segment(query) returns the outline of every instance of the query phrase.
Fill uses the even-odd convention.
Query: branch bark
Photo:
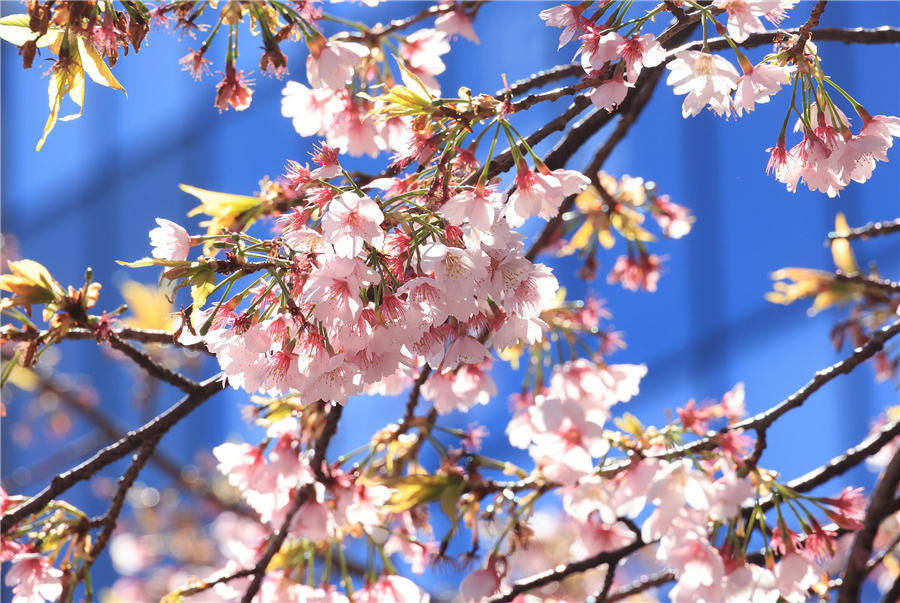
[[[838,603],[852,603],[859,600],[861,587],[865,577],[865,570],[879,526],[884,518],[890,513],[900,480],[900,451],[898,451],[886,467],[871,496],[863,523],[863,528],[855,535],[847,560],[847,564],[843,573],[837,599]]]

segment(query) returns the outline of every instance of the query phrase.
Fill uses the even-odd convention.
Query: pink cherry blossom
[[[304,289],[304,301],[315,305],[314,314],[318,319],[327,324],[348,324],[356,321],[362,311],[363,303],[358,293],[363,284],[374,282],[376,278],[374,272],[358,259],[337,256],[327,260],[318,268],[312,271]]]
[[[589,27],[586,33],[581,36],[582,44],[580,49],[581,57],[581,64],[586,73],[591,74],[601,71],[607,63],[614,61],[619,57],[619,50],[623,45],[625,40],[619,33],[612,31],[608,32],[594,27]]]
[[[460,585],[460,598],[463,603],[480,603],[498,591],[500,587],[501,581],[497,573],[494,569],[480,569],[471,573],[464,579]]]
[[[242,491],[252,488],[263,473],[265,466],[265,460],[260,449],[249,444],[225,443],[213,448],[213,453],[218,461],[218,470],[226,476],[231,484]]]
[[[632,84],[636,83],[638,77],[643,67],[654,67],[662,63],[665,58],[665,51],[653,35],[653,34],[636,35],[629,38],[623,38],[616,52],[626,65],[626,80]]]
[[[534,216],[550,219],[555,215],[565,196],[577,193],[586,188],[590,181],[582,174],[569,170],[557,170],[548,174],[533,170],[522,164],[518,170],[516,178],[516,189],[510,196],[506,208],[506,218],[511,227],[521,226],[527,218]]]
[[[312,46],[307,61],[307,77],[311,86],[315,88],[328,88],[334,91],[342,88],[351,81],[360,61],[369,54],[369,49],[364,45],[353,42],[344,42],[330,40],[322,44]]]
[[[385,148],[384,142],[373,119],[368,114],[370,107],[345,94],[340,97],[339,103],[340,107],[335,113],[332,120],[327,128],[326,137],[328,144],[351,156],[359,156],[366,155],[374,157]]]
[[[654,254],[646,255],[642,253],[638,259],[627,256],[619,256],[607,279],[609,284],[621,283],[623,287],[632,291],[643,289],[650,292],[656,292],[662,263],[661,258]]]
[[[670,238],[679,239],[687,235],[690,231],[695,220],[694,216],[692,216],[689,209],[670,201],[668,195],[661,195],[651,200],[652,210],[652,215],[663,232],[665,236]]]
[[[450,36],[459,35],[474,43],[479,43],[479,39],[472,26],[472,20],[461,8],[457,8],[440,15],[435,21],[435,29]]]
[[[436,92],[440,89],[434,76],[444,73],[446,67],[440,56],[450,51],[450,45],[444,32],[432,29],[421,29],[407,36],[399,48],[400,55],[411,72],[420,78],[428,89]]]
[[[683,103],[682,112],[683,117],[695,116],[707,105],[718,115],[729,115],[731,111],[731,92],[737,87],[739,76],[733,65],[721,56],[699,51],[682,50],[676,53],[676,58],[665,66],[671,71],[665,83],[674,86],[674,93],[678,95],[687,94]]]
[[[439,213],[452,223],[459,225],[466,221],[479,231],[487,233],[491,230],[495,217],[495,204],[499,196],[489,190],[469,189],[461,192],[453,196],[439,209]]]
[[[759,17],[776,8],[780,2],[776,0],[715,0],[713,4],[716,8],[725,10],[728,18],[727,25],[728,34],[736,43],[745,42],[751,33],[760,33],[766,30]]]
[[[646,365],[599,365],[586,359],[578,359],[556,366],[550,380],[549,394],[565,401],[572,401],[582,406],[592,420],[604,423],[609,417],[609,409],[616,403],[629,401],[632,397],[638,394],[640,381],[647,373]]]
[[[51,565],[47,558],[37,553],[20,553],[13,558],[11,565],[6,571],[5,585],[12,588],[12,603],[40,603],[45,600],[50,601],[55,601],[61,596],[63,588],[61,581],[63,574],[61,570]]]
[[[384,220],[384,216],[378,204],[367,196],[361,196],[353,191],[348,191],[333,200],[322,219],[322,228],[324,239],[333,245],[336,253],[344,257],[354,257],[362,251],[364,243],[368,243],[376,248],[380,248],[384,241],[384,232],[380,226]]]
[[[542,10],[539,14],[540,19],[546,22],[547,27],[563,28],[559,40],[559,49],[570,41],[583,29],[584,19],[579,8],[568,4],[563,4]]]
[[[281,111],[283,116],[291,119],[293,126],[297,133],[304,137],[312,136],[324,133],[327,125],[334,119],[334,115],[339,111],[341,104],[331,90],[318,88],[310,88],[300,83],[293,81],[287,81],[282,91]]]
[[[529,453],[548,478],[564,484],[571,484],[593,471],[593,458],[602,456],[609,449],[609,443],[603,436],[603,428],[601,424],[587,418],[584,411],[576,402],[564,402],[550,398],[544,398],[537,404],[529,408],[529,414],[532,444],[529,448]]]
[[[593,105],[601,109],[605,109],[611,111],[622,102],[626,98],[628,90],[628,85],[623,78],[615,77],[606,81],[592,91],[588,95]]]
[[[778,92],[781,87],[790,83],[792,68],[783,66],[761,63],[739,78],[734,96],[734,107],[739,117],[744,111],[751,112],[757,103],[767,103],[772,95]]]
[[[172,261],[183,261],[187,258],[191,245],[191,237],[183,227],[171,221],[161,218],[154,219],[159,226],[149,231],[150,242],[153,248],[151,253],[154,258]]]
[[[821,499],[823,503],[833,508],[826,514],[841,527],[852,530],[858,530],[862,528],[866,510],[867,500],[862,488],[856,488],[846,487],[837,497]]]
[[[774,570],[775,578],[775,589],[784,600],[790,603],[802,603],[808,600],[808,589],[819,580],[815,565],[799,554],[793,553],[785,556],[778,562]]]
[[[314,147],[314,151],[310,153],[312,161],[319,166],[311,174],[312,177],[325,180],[338,176],[343,171],[338,161],[339,149],[333,148],[326,143],[320,143]]]
[[[354,600],[360,603],[428,603],[430,599],[429,595],[423,591],[413,582],[407,578],[396,575],[384,575],[372,584],[361,590],[354,593]]]
[[[497,392],[496,385],[487,372],[490,364],[463,364],[456,370],[448,370],[432,374],[422,387],[422,394],[425,399],[433,401],[435,410],[442,415],[457,410],[465,412],[476,405],[489,403],[491,399]]]

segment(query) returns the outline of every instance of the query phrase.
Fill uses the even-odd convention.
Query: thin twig
[[[900,435],[900,421],[894,421],[885,425],[877,432],[868,437],[856,446],[833,458],[827,463],[787,483],[786,486],[794,491],[803,493],[808,492],[855,467],[878,452]],[[764,512],[774,507],[774,497],[768,496],[758,502],[743,508],[743,516],[747,520],[758,505]]]
[[[63,405],[75,411],[92,423],[111,440],[117,441],[126,436],[124,431],[98,407],[91,405],[76,393],[72,391],[63,383],[49,375],[34,371],[38,380],[37,384],[39,389],[54,394]],[[160,470],[171,477],[182,490],[199,497],[224,510],[228,510],[247,517],[253,517],[256,515],[248,509],[222,500],[210,489],[199,481],[190,481],[185,478],[178,463],[160,450],[156,450],[149,460]]]
[[[881,291],[890,294],[894,294],[900,292],[900,282],[895,282],[859,273],[847,274],[839,271],[834,274],[835,281],[840,282],[860,285],[868,289]]]
[[[163,330],[122,327],[111,330],[112,333],[122,340],[132,340],[144,343],[149,343],[173,345],[181,348],[209,353],[204,342],[187,345],[180,343],[174,339],[174,334]],[[6,325],[0,329],[0,340],[22,342],[37,340],[46,340],[54,334],[49,330],[14,329],[11,325]],[[93,331],[83,328],[71,328],[63,335],[63,339],[76,340],[96,339],[96,335]]]
[[[191,393],[199,388],[200,384],[161,364],[146,353],[114,335],[110,335],[108,340],[111,347],[121,352],[142,368],[151,376],[174,386],[186,393]]]
[[[182,419],[223,388],[221,375],[216,375],[200,384],[197,390],[193,391],[167,410],[142,426],[139,430],[132,431],[116,442],[99,451],[95,455],[73,468],[54,477],[43,490],[26,501],[5,513],[0,521],[0,533],[5,534],[25,517],[41,511],[49,502],[76,484],[90,478],[101,469],[125,456],[138,448],[149,438],[163,435]]]
[[[432,372],[430,365],[427,362],[422,368],[413,385],[410,391],[403,418],[398,423],[398,427],[391,439],[395,439],[401,435],[405,434],[411,428],[413,420],[415,417],[415,411],[419,401],[420,392],[422,387]]]
[[[819,0],[813,8],[807,21],[800,29],[798,34],[798,38],[791,48],[788,54],[796,56],[802,55],[805,50],[806,44],[810,38],[811,30],[817,26],[827,4],[827,0]]]
[[[117,524],[118,519],[124,504],[126,496],[136,480],[140,472],[152,456],[162,433],[148,438],[142,443],[131,464],[119,480],[116,492],[106,513],[99,521],[103,528],[91,547],[90,552],[89,562],[94,563],[106,546]]]
[[[612,602],[622,600],[645,591],[651,588],[655,588],[676,580],[676,575],[674,571],[670,570],[664,570],[659,572],[643,577],[628,585],[612,591],[606,599],[607,602]]]
[[[828,237],[829,241],[837,239],[844,239],[848,240],[859,239],[864,239],[900,232],[900,217],[898,219],[867,224],[861,227],[853,228],[841,233],[835,232],[829,232]],[[890,30],[897,34],[897,41],[900,42],[900,30]]]
[[[563,580],[571,575],[584,572],[605,564],[615,564],[635,551],[643,547],[646,543],[639,537],[629,544],[614,550],[601,552],[587,558],[548,570],[516,582],[509,590],[502,594],[488,599],[488,603],[507,603],[512,601],[519,595],[542,586]]]

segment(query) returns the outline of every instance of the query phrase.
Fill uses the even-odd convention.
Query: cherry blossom
[[[346,192],[332,201],[322,220],[322,228],[324,239],[333,245],[337,254],[346,257],[354,257],[362,251],[363,243],[367,243],[379,249],[384,242],[384,232],[380,226],[385,218],[377,203],[366,196],[361,196],[355,192]]]
[[[61,579],[64,572],[50,564],[47,558],[37,553],[19,553],[14,557],[5,577],[5,585],[12,588],[12,603],[39,603],[43,601],[55,601],[61,596],[63,589]]]
[[[764,63],[760,63],[739,78],[734,96],[734,109],[739,117],[744,111],[751,112],[757,103],[765,103],[784,85],[789,84],[792,70],[791,68]]]
[[[171,221],[161,218],[156,218],[157,228],[152,229],[149,234],[152,250],[151,255],[155,258],[173,261],[185,261],[192,243],[190,235],[183,227]]]
[[[658,281],[660,277],[661,259],[654,254],[641,254],[638,260],[628,256],[619,256],[613,268],[608,277],[607,282],[611,284],[620,283],[627,289],[634,291],[641,289],[651,292],[656,291]]]
[[[423,592],[417,585],[407,578],[395,575],[386,575],[367,587],[354,593],[354,600],[364,603],[428,603],[430,599],[429,595]]]
[[[539,14],[540,18],[545,21],[547,26],[552,27],[563,28],[559,40],[559,48],[561,48],[569,42],[582,30],[584,20],[578,7],[567,4],[564,4],[543,10]]]
[[[682,50],[676,53],[676,58],[665,66],[671,71],[665,83],[672,85],[675,95],[688,94],[683,102],[682,113],[683,117],[696,116],[706,105],[718,115],[730,115],[732,108],[731,93],[738,85],[739,76],[733,65],[721,56],[699,51]]]
[[[623,78],[613,78],[603,83],[588,94],[591,101],[597,108],[611,110],[618,106],[626,98],[628,90],[628,85]]]
[[[450,36],[459,35],[474,43],[478,43],[479,39],[473,28],[472,19],[462,10],[458,8],[449,11],[439,16],[435,21],[435,29]]]
[[[346,42],[331,40],[323,42],[312,45],[307,60],[307,77],[311,86],[315,88],[327,88],[333,90],[337,90],[342,88],[351,81],[360,61],[369,54],[369,49],[364,45],[353,42]]]

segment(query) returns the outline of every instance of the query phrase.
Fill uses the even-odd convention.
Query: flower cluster
[[[110,88],[121,88],[109,70],[120,50],[139,49],[152,23],[206,39],[181,62],[197,79],[210,71],[208,53],[216,36],[227,32],[224,71],[216,90],[216,108],[245,110],[253,100],[249,74],[237,68],[241,24],[264,44],[260,70],[280,79],[289,71],[281,43],[300,39],[306,45],[305,82],[286,81],[280,110],[300,136],[319,138],[307,162],[288,161],[281,177],[261,180],[259,193],[245,196],[181,186],[201,202],[187,216],[205,216],[199,233],[162,217],[149,232],[149,256],[125,266],[162,268],[161,282],[185,305],[175,313],[168,299],[144,321],[118,318],[125,308],[92,316],[101,289],[88,270],[83,287],[64,287],[37,261],[8,261],[0,310],[23,327],[3,329],[3,340],[20,343],[1,373],[4,384],[67,336],[105,341],[150,375],[188,394],[167,417],[128,434],[98,457],[112,462],[136,453],[106,515],[95,519],[57,498],[64,480],[54,480],[42,505],[0,490],[4,523],[2,556],[15,603],[71,599],[81,583],[91,598],[90,568],[106,544],[123,575],[114,590],[127,601],[167,591],[166,601],[208,596],[210,600],[427,602],[429,595],[393,565],[398,557],[416,574],[449,559],[476,566],[459,586],[459,599],[467,602],[531,590],[521,576],[554,567],[559,582],[533,594],[556,600],[604,599],[635,570],[666,570],[672,601],[805,601],[811,591],[824,597],[848,543],[841,533],[862,530],[868,504],[861,489],[848,487],[831,497],[812,495],[813,482],[784,482],[760,463],[773,410],[747,418],[743,383],[712,402],[692,399],[668,414],[668,424],[649,427],[621,408],[639,396],[649,369],[645,364],[607,361],[624,343],[601,299],[569,300],[550,267],[535,260],[540,252],[583,255],[582,279],[595,277],[600,253],[622,240],[628,251],[613,261],[605,284],[652,292],[658,288],[664,258],[650,251],[657,235],[679,240],[693,229],[692,214],[643,178],[567,170],[554,151],[542,158],[533,149],[557,123],[524,137],[515,129],[515,115],[533,104],[584,92],[603,119],[665,70],[686,118],[708,108],[718,116],[741,117],[788,85],[794,90],[768,169],[793,192],[800,182],[832,197],[852,181],[865,182],[900,134],[900,118],[871,115],[824,73],[809,24],[792,37],[767,32],[762,20],[780,24],[795,0],[688,0],[660,3],[634,16],[630,1],[563,4],[539,12],[546,25],[562,29],[559,47],[577,40],[576,64],[559,72],[579,75],[579,83],[515,100],[534,80],[491,96],[461,88],[455,97],[442,97],[438,81],[453,37],[479,41],[471,23],[482,3],[443,1],[406,20],[369,26],[325,13],[318,2],[170,2],[158,6],[29,2],[27,14],[0,19],[0,36],[18,45],[27,67],[44,46],[54,53],[47,134],[56,122],[64,96],[82,106],[85,76]],[[216,447],[208,461],[210,488],[199,495],[227,509],[203,532],[208,551],[152,588],[138,577],[162,551],[114,529],[127,491],[178,413],[221,390],[224,383],[251,397],[244,416],[265,434],[258,443],[230,441]],[[880,380],[896,375],[898,358],[883,348],[884,324],[900,313],[900,285],[858,268],[845,218],[839,214],[831,246],[836,272],[789,267],[774,273],[773,303],[813,298],[813,311],[850,304],[852,314],[832,332],[836,348],[848,340],[858,347],[846,368],[873,357]],[[504,433],[524,465],[482,455],[486,426],[447,427],[445,416],[488,404],[499,394],[493,367],[499,358],[525,374]],[[403,416],[375,431],[360,447],[331,458],[327,451],[344,407],[360,395],[394,396],[408,394]],[[153,346],[163,344],[214,356],[220,376],[199,384],[175,371]],[[382,174],[353,173],[347,158],[384,153],[392,154]],[[776,45],[755,65],[738,48],[763,34]],[[856,135],[830,95],[837,91],[864,122]],[[700,22],[703,39],[671,50],[677,32]],[[869,460],[882,471],[898,447],[896,436]],[[528,250],[523,228],[533,218],[547,223]],[[649,31],[658,18],[670,12],[677,24],[659,34]],[[803,141],[788,151],[785,134],[793,118]],[[804,402],[803,390],[773,409],[780,415]],[[896,515],[877,536],[880,542],[899,532]],[[364,546],[370,552],[363,568],[346,554]],[[620,120],[613,144],[636,117],[640,107]],[[560,513],[545,520],[549,495],[558,495]],[[897,427],[894,409],[871,434]],[[813,389],[845,369],[816,373]],[[733,49],[740,70],[712,49]],[[335,21],[351,29],[326,36],[324,26]],[[36,326],[32,308],[42,307],[46,329]],[[579,582],[562,580],[586,568],[593,570]],[[498,175],[515,169],[507,190]],[[147,351],[128,344],[128,335],[147,344]],[[565,113],[590,106],[583,96]],[[400,33],[430,18],[433,26]],[[472,547],[454,555],[467,534]]]
[[[648,252],[647,245],[655,240],[654,235],[642,226],[647,215],[653,218],[663,235],[668,238],[679,239],[689,233],[695,220],[688,209],[671,201],[668,195],[659,194],[655,183],[624,175],[619,180],[601,171],[597,179],[597,186],[590,186],[575,198],[576,211],[565,216],[566,229],[575,230],[559,249],[559,255],[567,255],[577,251],[586,258],[580,275],[588,281],[596,273],[598,245],[606,250],[614,248],[617,233],[627,242],[628,254],[619,257],[608,277],[609,284],[620,283],[627,289],[634,291],[641,289],[652,292],[656,290],[663,258]]]

